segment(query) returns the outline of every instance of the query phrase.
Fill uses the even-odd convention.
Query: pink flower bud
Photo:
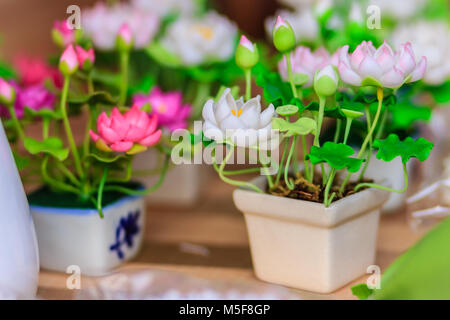
[[[74,48],[73,45],[69,45],[65,50],[61,56],[60,58],[59,67],[60,71],[66,76],[69,76],[73,74],[77,71],[79,65],[78,60],[78,58]]]
[[[2,104],[9,105],[15,102],[15,89],[6,81],[2,78],[0,78],[0,101]]]
[[[75,42],[75,30],[70,28],[66,20],[62,20],[64,21],[55,21],[53,25],[52,33],[53,41],[59,46],[63,48],[64,48],[71,44]]]
[[[93,48],[88,49],[90,50],[85,50],[85,49],[78,45],[75,48],[79,65],[80,65],[83,70],[87,70],[91,69],[94,63],[95,59],[95,54]]]
[[[133,35],[131,30],[128,24],[124,23],[119,30],[117,37],[117,48],[121,51],[129,51],[131,48],[133,44]]]

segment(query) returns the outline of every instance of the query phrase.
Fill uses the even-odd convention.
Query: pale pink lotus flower
[[[186,129],[188,126],[188,120],[192,110],[192,106],[188,104],[183,104],[183,97],[180,91],[164,92],[158,87],[152,89],[149,95],[143,94],[137,94],[133,96],[133,104],[137,105],[141,108],[148,103],[151,108],[151,114],[157,114],[160,126],[167,128],[171,133],[177,129]]]
[[[78,57],[74,48],[73,45],[69,45],[64,51],[61,56],[60,59],[59,64],[59,68],[63,74],[72,74],[77,70],[79,65],[78,61]]]
[[[81,21],[83,29],[83,33],[92,40],[95,47],[102,50],[113,50],[116,46],[116,39],[119,31],[123,24],[128,24],[131,30],[133,38],[133,48],[140,49],[144,48],[150,44],[159,29],[160,24],[160,20],[154,12],[137,8],[127,3],[121,3],[117,2],[115,5],[109,6],[102,2],[98,2],[93,8],[84,9]]]
[[[135,146],[143,146],[142,151],[147,147],[157,144],[161,136],[161,130],[157,129],[158,123],[158,115],[151,116],[144,111],[140,110],[139,106],[134,105],[131,109],[123,114],[119,111],[117,107],[113,108],[111,115],[109,117],[105,112],[101,113],[97,120],[97,128],[98,134],[90,129],[90,135],[93,141],[96,142],[97,147],[103,151],[128,152]]]
[[[331,56],[327,50],[322,47],[313,52],[311,52],[310,48],[303,46],[298,46],[291,54],[292,72],[296,75],[307,76],[306,83],[302,86],[309,87],[312,85],[316,71],[321,69],[330,64],[336,66],[338,63],[338,51]],[[278,69],[283,80],[288,82],[289,78],[287,68],[286,58],[285,57],[278,63]]]
[[[43,60],[39,58],[32,58],[26,55],[21,54],[14,58],[14,65],[17,71],[18,71],[19,81],[22,86],[26,87],[34,85],[43,84],[46,80],[50,79],[57,88],[61,88],[63,83],[62,76],[58,69],[49,65]]]
[[[53,29],[60,35],[62,41],[61,46],[66,47],[71,44],[75,43],[75,30],[69,27],[67,20],[64,20],[60,21],[55,21],[53,25]]]
[[[85,64],[91,66],[94,64],[95,60],[95,54],[93,48],[86,50],[82,47],[78,45],[75,48],[75,49],[77,56],[78,62],[81,67],[85,66]]]
[[[347,45],[340,50],[340,56],[338,68],[341,78],[345,82],[351,85],[358,86],[373,86],[391,88],[397,88],[408,82],[413,82],[421,79],[424,75],[427,63],[426,57],[422,57],[419,61],[416,61],[413,50],[410,43],[406,43],[401,46],[400,51],[394,52],[390,46],[385,42],[377,49],[373,46],[372,42],[363,41],[355,50],[352,54],[348,53],[349,46]]]

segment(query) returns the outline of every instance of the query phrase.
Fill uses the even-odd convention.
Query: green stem
[[[264,164],[261,160],[260,163],[262,166],[265,172],[265,176],[266,176],[269,188],[269,189],[273,189],[274,185],[274,184],[273,180],[272,175],[269,174],[268,169],[266,164]]]
[[[61,109],[63,122],[65,129],[67,137],[74,160],[75,167],[79,177],[83,177],[84,175],[77,147],[74,140],[67,113],[67,108],[66,104],[69,86],[70,80],[70,76],[65,76],[64,81],[64,85],[61,97],[61,102],[60,107]]]
[[[295,186],[293,182],[290,180],[288,175],[290,167],[291,159],[295,148],[296,140],[297,136],[293,136],[292,142],[288,156],[284,170],[284,176],[285,182],[289,189],[292,190],[293,190]]]
[[[43,138],[44,140],[48,138],[49,137],[49,133],[50,119],[49,117],[43,117],[42,130],[43,128]]]
[[[234,170],[230,170],[228,171],[224,170],[223,173],[225,175],[240,175],[244,174],[255,173],[260,172],[260,168],[247,168],[249,169]]]
[[[41,174],[44,182],[51,187],[55,188],[54,189],[63,191],[76,194],[76,195],[80,195],[80,191],[76,188],[58,180],[51,178],[48,174],[47,170],[47,166],[49,158],[49,156],[45,156],[41,164]]]
[[[348,139],[352,123],[353,119],[348,117],[346,119],[346,126],[345,130],[344,139],[343,143],[346,144],[347,144]]]
[[[121,81],[120,91],[119,106],[125,106],[127,96],[128,86],[128,74],[129,56],[129,52],[127,51],[121,51],[120,54],[120,62],[122,78]]]
[[[9,112],[15,128],[19,137],[23,142],[25,138],[25,134],[23,129],[19,121],[14,107],[14,103],[12,103],[7,105]]]
[[[251,98],[252,83],[251,82],[251,69],[249,68],[244,70],[246,83],[246,101],[249,101]]]
[[[314,140],[314,145],[318,147],[320,147],[320,136],[322,124],[323,122],[324,114],[326,99],[323,97],[319,96],[319,111],[317,119],[317,127],[316,134]]]
[[[358,181],[362,181],[364,178],[365,173],[370,163],[372,155],[372,151],[373,139],[370,139],[369,144],[369,149],[366,160],[364,164],[363,170],[362,170],[358,179]],[[372,123],[371,125],[371,120],[370,107],[366,106],[366,114],[368,131],[370,130]]]
[[[296,87],[294,82],[292,69],[292,65],[291,61],[290,52],[289,52],[284,55],[286,59],[286,61],[288,73],[289,80],[291,87],[292,92],[294,97],[298,99],[298,95]]]
[[[336,169],[333,168],[329,176],[326,186],[324,194],[324,203],[327,208],[330,204],[332,200],[332,199],[333,198],[329,199],[329,192],[333,183],[336,173]]]
[[[403,164],[404,178],[405,184],[404,188],[400,190],[398,190],[386,187],[381,185],[370,183],[362,183],[358,184],[355,188],[355,192],[364,187],[373,188],[389,191],[389,192],[402,193],[406,192],[406,191],[408,187],[408,177],[406,165],[404,162]]]
[[[102,178],[100,182],[97,195],[97,199],[96,204],[97,204],[97,208],[100,218],[102,218],[103,220],[104,216],[102,210],[102,203],[103,193],[105,185],[107,178],[108,173],[108,169],[106,166],[103,171]]]
[[[342,121],[341,119],[337,119],[336,124],[336,129],[334,139],[334,143],[338,143],[340,136],[341,129],[342,125]]]
[[[80,182],[73,174],[63,163],[63,162],[58,161],[56,165],[66,176],[73,184],[79,187],[80,186]]]
[[[289,146],[289,139],[286,139],[285,142],[283,150],[282,158],[281,159],[280,164],[277,175],[275,181],[274,185],[278,185],[280,180],[283,169],[283,164],[285,160],[287,152],[287,150]]]
[[[223,161],[220,166],[219,168],[217,165],[217,161],[216,156],[214,153],[213,163],[214,169],[218,172],[219,176],[224,182],[234,186],[240,187],[244,187],[249,188],[259,193],[264,193],[260,188],[253,184],[248,182],[244,182],[230,179],[224,175],[224,169],[227,163],[227,162],[233,154],[233,150],[231,149],[228,153]]]
[[[301,139],[303,154],[304,166],[305,178],[306,180],[311,181],[310,167],[310,163],[307,159],[307,155],[308,155],[307,151],[306,138],[304,134],[303,136],[302,134]]]

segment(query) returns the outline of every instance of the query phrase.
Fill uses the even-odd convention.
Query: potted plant
[[[136,105],[126,107],[128,78],[123,74],[118,99],[114,98],[117,91],[96,91],[93,79],[95,56],[93,49],[87,49],[69,42],[59,60],[59,69],[63,77],[63,85],[61,90],[54,89],[60,104],[36,110],[25,106],[24,116],[20,119],[17,115],[15,96],[3,103],[7,109],[17,136],[30,156],[29,161],[36,164],[29,173],[38,175],[43,186],[28,196],[38,239],[41,266],[46,269],[65,272],[70,265],[78,266],[83,274],[90,275],[103,274],[136,256],[142,243],[146,217],[144,196],[160,187],[167,171],[170,158],[170,149],[160,142],[162,132],[159,128],[158,115],[149,115],[148,111]],[[160,177],[154,185],[147,189],[141,184],[132,181],[132,161],[135,154],[145,151],[150,147],[155,148],[165,154],[164,163],[160,169]],[[122,57],[127,57],[133,43],[133,36],[129,27],[124,23],[117,36],[117,47]],[[86,120],[84,137],[79,143],[75,140],[71,121],[81,112]],[[22,125],[30,119],[42,119],[42,138],[28,136]],[[2,81],[2,85],[15,92],[9,83]]]
[[[403,193],[408,186],[407,163],[413,156],[424,162],[434,145],[422,138],[401,140],[394,133],[385,139],[375,139],[384,102],[391,98],[395,102],[395,90],[407,82],[420,80],[425,70],[426,62],[424,58],[416,62],[410,45],[406,44],[396,54],[386,43],[377,49],[369,42],[362,42],[351,55],[347,45],[340,49],[338,59],[327,59],[318,64],[310,53],[303,57],[309,61],[307,74],[298,64],[293,68],[291,55],[296,43],[294,32],[288,23],[279,16],[272,31],[275,48],[284,56],[288,83],[283,82],[279,74],[257,70],[257,82],[264,90],[264,99],[272,104],[261,112],[261,97],[251,98],[251,73],[258,60],[258,48],[243,35],[236,51],[236,64],[244,70],[247,80],[246,95],[237,100],[228,88],[217,100],[208,100],[203,109],[203,130],[204,140],[212,154],[212,164],[222,180],[239,188],[232,194],[235,204],[245,215],[256,277],[266,281],[321,293],[331,292],[360,276],[375,262],[376,242],[380,209],[388,198],[389,192]],[[402,190],[393,189],[383,181],[367,178],[361,172],[372,153],[369,149],[378,150],[376,158],[388,162],[400,156],[405,186]],[[366,112],[367,132],[357,154],[348,143],[353,120],[364,115],[356,100],[348,100],[348,91],[354,92],[361,87],[373,87],[377,101],[375,113]],[[259,167],[234,171],[226,170],[226,166],[234,159],[234,147],[240,152],[244,147],[250,159],[256,150]],[[331,141],[320,140],[326,117],[341,120],[345,126],[344,132],[337,132]],[[234,175],[254,172],[262,175],[248,182],[234,179]],[[315,97],[319,102],[302,99],[303,90],[310,90],[309,95]],[[298,165],[297,148],[303,149],[303,160]],[[276,151],[279,144],[284,146],[280,161]],[[225,155],[221,157],[225,145]],[[312,138],[312,145],[307,142]]]

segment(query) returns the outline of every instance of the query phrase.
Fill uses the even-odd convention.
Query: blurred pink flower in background
[[[17,71],[18,71],[19,81],[22,86],[28,86],[33,85],[42,84],[48,79],[52,80],[53,84],[58,88],[61,88],[63,83],[62,75],[57,68],[49,66],[45,61],[39,58],[33,58],[23,54],[15,57],[14,61],[14,65]]]
[[[398,88],[406,82],[413,82],[421,79],[425,74],[427,62],[425,56],[417,61],[410,43],[406,43],[401,46],[399,51],[394,52],[390,46],[385,42],[377,49],[373,45],[371,41],[367,42],[363,41],[354,51],[351,55],[348,52],[349,46],[347,45],[341,49],[338,69],[342,80],[351,85],[357,86],[372,85],[389,88]]]
[[[136,94],[133,98],[133,103],[141,108],[143,106],[147,103],[151,106],[151,114],[157,114],[161,126],[166,128],[171,132],[177,129],[186,129],[188,125],[188,119],[192,111],[192,106],[188,104],[183,104],[183,97],[181,92],[177,91],[168,92],[164,93],[159,87],[156,87],[151,90],[150,94]]]
[[[121,114],[117,107],[113,108],[111,115],[108,117],[105,112],[101,113],[97,120],[97,128],[98,134],[90,129],[90,135],[93,141],[96,142],[96,146],[101,150],[109,152],[113,151],[118,152],[125,152],[136,153],[131,150],[136,144],[139,152],[143,151],[148,147],[157,144],[161,136],[161,130],[157,129],[158,123],[158,119],[157,115],[151,116],[142,110],[135,104],[131,109],[123,114]],[[145,148],[138,148],[142,146]]]
[[[53,30],[52,31],[54,40],[62,47],[66,47],[70,44],[73,44],[75,41],[75,30],[70,28],[67,22],[67,20],[63,20],[61,21],[55,21],[53,26]]]
[[[78,62],[81,68],[86,69],[90,69],[93,65],[95,61],[95,54],[93,48],[86,50],[82,47],[78,45],[75,48],[75,49],[77,56]]]
[[[11,80],[9,82],[16,92],[16,97],[14,107],[16,114],[19,119],[23,117],[25,113],[25,107],[32,109],[37,111],[44,108],[53,108],[55,101],[55,96],[49,91],[45,88],[43,84],[37,84],[25,87],[20,87],[15,81]],[[0,116],[8,118],[10,117],[9,113],[6,107],[0,105]]]
[[[311,87],[316,71],[321,69],[330,64],[337,66],[338,64],[338,50],[331,56],[325,48],[320,48],[313,52],[312,53],[309,47],[299,46],[291,54],[292,71],[294,75],[298,75],[307,76],[307,80],[303,86],[306,87]],[[283,80],[285,81],[289,81],[286,60],[285,57],[278,63],[278,69]]]
[[[134,47],[138,49],[146,47],[152,40],[159,28],[160,22],[158,16],[152,12],[136,8],[128,4],[122,3],[118,3],[112,6],[107,6],[106,4],[99,2],[92,8],[83,10],[82,26],[84,34],[91,38],[95,47],[104,50],[111,50],[115,48],[117,35],[122,25],[128,24],[132,32],[134,43]]]

